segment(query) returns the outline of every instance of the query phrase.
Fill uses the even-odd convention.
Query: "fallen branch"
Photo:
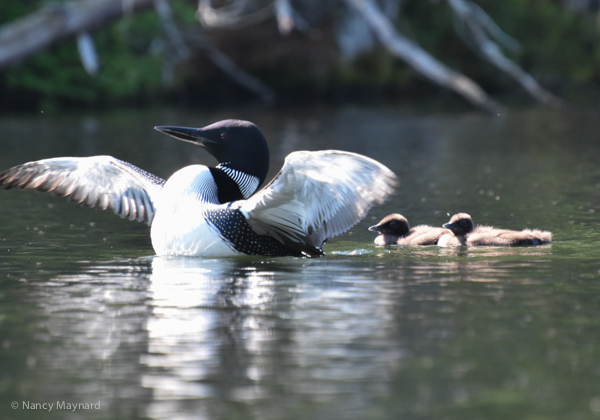
[[[279,32],[283,35],[287,35],[294,29],[294,25],[293,12],[291,5],[288,0],[275,0],[274,6],[275,10],[275,14],[277,21]]]
[[[174,47],[175,55],[162,69],[169,69],[190,56],[190,48],[174,21],[168,0],[74,0],[49,5],[15,22],[0,27],[0,68],[20,61],[68,37],[77,37],[81,60],[87,72],[93,75],[98,71],[98,60],[90,32],[123,16],[153,5],[163,24],[167,35]],[[394,55],[402,59],[416,71],[430,80],[459,94],[475,105],[495,113],[501,112],[502,107],[492,99],[473,80],[443,64],[413,41],[399,33],[375,0],[344,0],[347,6],[355,11],[385,47]],[[560,100],[542,88],[533,77],[504,55],[498,43],[508,48],[518,48],[518,43],[503,32],[483,10],[469,0],[447,0],[468,39],[485,58],[519,82],[530,94],[543,103],[557,107],[563,105]],[[212,0],[199,0],[198,18],[207,26],[235,29],[262,21],[272,16],[276,17],[281,34],[289,34],[293,29],[306,30],[310,25],[293,9],[291,0],[272,0],[266,3],[259,1],[261,8],[251,11],[258,4],[252,0],[231,0],[226,7],[212,8]],[[210,42],[202,32],[198,31],[194,39],[194,46],[204,52],[209,59],[237,83],[255,93],[266,101],[274,100],[274,92],[262,82],[239,67],[228,57]],[[392,11],[399,6],[399,0],[389,0],[383,3]]]
[[[117,19],[126,13],[154,5],[152,0],[129,0],[125,2],[121,0],[82,0],[49,5],[13,23],[5,25],[0,28],[0,68],[20,61],[46,48],[62,39],[82,33],[86,33]]]
[[[155,9],[162,23],[168,38],[174,46],[180,61],[187,59],[190,55],[190,50],[185,41],[182,34],[174,21],[172,11],[168,0],[153,0],[154,2]]]
[[[67,37],[75,36],[79,37],[79,51],[86,71],[92,74],[97,70],[97,60],[89,32],[125,15],[146,7],[154,6],[163,23],[167,35],[173,44],[178,56],[177,63],[189,57],[190,51],[173,19],[168,0],[82,0],[50,5],[21,19],[0,28],[0,68],[20,61]],[[233,79],[238,84],[255,93],[264,101],[271,101],[275,98],[273,91],[261,82],[237,66],[233,61],[214,46],[204,36],[200,35],[196,37],[196,46],[203,50],[212,62]]]
[[[197,15],[198,19],[204,26],[212,28],[232,29],[233,30],[255,25],[268,19],[273,16],[273,2],[259,10],[249,13],[244,12],[247,6],[248,0],[241,0],[233,1],[231,5],[219,8],[213,8],[211,0],[199,0]]]
[[[564,105],[562,101],[541,87],[533,77],[512,61],[503,54],[500,48],[488,35],[486,30],[489,26],[485,22],[481,22],[477,17],[481,15],[475,4],[465,0],[446,0],[454,12],[466,26],[477,49],[486,59],[497,67],[511,76],[528,92],[536,99],[545,104],[555,107],[561,107]]]
[[[255,93],[265,102],[271,102],[275,100],[275,94],[273,90],[263,83],[260,79],[256,78],[241,68],[232,60],[207,39],[205,35],[199,31],[195,31],[193,35],[187,40],[191,45],[203,51],[210,60],[233,80],[241,86]]]
[[[85,32],[78,35],[77,38],[77,45],[80,58],[83,66],[86,71],[89,75],[94,76],[98,73],[99,67],[99,61],[93,40],[89,33]]]
[[[366,21],[379,40],[390,52],[403,60],[418,72],[430,80],[459,94],[474,104],[493,113],[500,113],[504,108],[486,94],[474,81],[460,73],[449,68],[437,60],[415,43],[397,32],[390,21],[373,0],[344,0],[346,4],[355,9]]]

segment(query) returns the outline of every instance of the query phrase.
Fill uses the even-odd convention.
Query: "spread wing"
[[[7,170],[0,174],[0,187],[7,189],[18,187],[22,189],[34,189],[64,197],[88,207],[95,207],[105,210],[110,210],[121,217],[151,224],[155,212],[154,203],[165,181],[128,163],[109,156],[94,156],[83,158],[66,157],[48,159],[26,163]]]
[[[326,239],[344,232],[361,220],[373,205],[384,203],[394,191],[398,181],[395,174],[386,167],[373,159],[354,153],[331,150],[314,152],[300,151],[288,155],[280,172],[268,185],[247,200],[235,202],[232,206],[238,206],[252,228],[258,234],[272,236],[291,248],[297,249],[310,255],[318,255]]]

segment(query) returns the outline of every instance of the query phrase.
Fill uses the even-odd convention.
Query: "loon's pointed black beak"
[[[201,146],[205,146],[209,143],[214,143],[214,140],[208,138],[204,136],[204,130],[201,128],[194,128],[171,126],[157,126],[153,128],[158,131],[180,140],[188,142]]]

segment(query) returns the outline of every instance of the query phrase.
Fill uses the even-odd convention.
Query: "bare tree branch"
[[[109,22],[117,19],[127,12],[136,10],[153,5],[153,0],[129,0],[125,2],[121,0],[83,0],[49,5],[40,10],[10,24],[5,25],[0,28],[0,68],[19,61],[44,49],[64,38],[91,31]]]
[[[180,59],[180,60],[184,60],[188,58],[190,54],[190,50],[185,41],[173,18],[171,8],[168,0],[153,0],[156,12],[160,18],[166,33],[169,39],[175,48]]]
[[[212,28],[237,29],[257,24],[266,20],[273,16],[273,4],[270,3],[265,7],[251,13],[244,13],[248,5],[248,0],[233,0],[232,4],[226,7],[216,8],[212,7],[212,0],[200,0],[197,13],[197,18],[204,26]]]
[[[500,48],[487,34],[486,29],[489,23],[478,21],[479,12],[476,5],[467,0],[447,0],[448,3],[460,19],[465,23],[478,50],[487,60],[512,77],[537,100],[545,104],[555,107],[563,107],[562,101],[541,87],[534,78],[515,63],[506,57],[502,52]]]
[[[521,48],[520,42],[506,34],[480,6],[470,0],[468,3],[462,2],[466,5],[468,5],[469,12],[487,34],[494,40],[505,48],[513,52],[519,52]],[[461,23],[464,25],[463,19],[459,18]],[[470,33],[468,36],[473,37]]]
[[[265,102],[271,102],[275,100],[275,95],[274,91],[257,78],[256,78],[241,68],[232,60],[215,46],[200,32],[195,32],[193,39],[194,45],[203,51],[211,61],[239,85],[255,93]],[[236,1],[230,6],[224,10],[218,10],[213,8],[210,0],[200,0],[197,15],[201,22],[208,26],[227,27],[227,28],[243,26],[253,23],[255,18],[261,20],[265,18],[265,14],[272,15],[272,7],[270,6],[251,15],[242,16],[248,0],[240,0]]]
[[[272,102],[275,98],[275,94],[272,89],[265,85],[262,81],[248,73],[241,68],[232,60],[209,41],[203,33],[196,31],[193,36],[189,41],[194,46],[202,50],[212,62],[241,86],[257,94],[264,102]]]
[[[382,44],[393,54],[402,59],[419,73],[438,84],[454,91],[476,105],[494,113],[499,113],[503,108],[483,91],[474,81],[460,73],[449,68],[440,62],[412,41],[406,38],[397,32],[389,20],[373,0],[344,0],[346,4],[355,9],[367,22]]]
[[[86,32],[78,35],[77,38],[77,44],[78,50],[82,64],[84,68],[89,75],[94,76],[98,73],[99,67],[99,62],[94,43],[92,37]]]
[[[293,10],[288,0],[275,0],[274,6],[279,32],[283,35],[288,35],[294,28]]]
[[[81,60],[89,74],[94,74],[98,68],[98,61],[90,34],[95,29],[140,9],[154,5],[177,54],[166,66],[172,66],[189,57],[191,44],[187,44],[174,21],[168,0],[76,0],[48,5],[24,18],[0,27],[0,68],[24,59],[67,37],[77,37]],[[503,108],[487,95],[473,80],[441,63],[417,44],[399,33],[378,4],[382,4],[392,12],[397,9],[400,0],[343,0],[348,7],[356,12],[385,47],[394,55],[402,59],[418,72],[430,80],[461,95],[475,105],[496,113]],[[503,54],[496,41],[508,48],[518,48],[518,43],[503,32],[484,11],[469,0],[446,0],[454,12],[457,20],[477,50],[489,61],[518,81],[530,94],[543,103],[558,107],[563,103],[539,85],[534,78]],[[198,18],[207,26],[233,29],[254,24],[275,15],[281,33],[285,35],[295,28],[302,31],[310,26],[293,8],[290,0],[270,0],[265,3],[252,0],[229,0],[226,7],[214,8],[211,0],[199,0]],[[208,40],[202,32],[198,32],[194,39],[194,46],[204,52],[212,62],[239,84],[268,101],[274,99],[274,92],[260,81],[240,68]]]

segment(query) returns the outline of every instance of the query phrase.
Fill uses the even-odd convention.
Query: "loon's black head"
[[[472,219],[470,215],[465,213],[459,213],[452,216],[449,222],[443,225],[443,227],[452,231],[456,235],[466,235],[474,230],[474,225]]]
[[[155,129],[180,140],[186,141],[203,147],[219,161],[221,167],[225,167],[258,178],[260,184],[264,183],[269,167],[269,149],[265,137],[256,125],[247,121],[229,119],[217,122],[202,128],[195,128],[164,126],[157,126]]]
[[[405,235],[409,232],[410,228],[409,224],[406,218],[399,214],[390,214],[382,219],[378,224],[370,227],[369,230],[378,232],[385,235],[392,235],[400,237]]]

